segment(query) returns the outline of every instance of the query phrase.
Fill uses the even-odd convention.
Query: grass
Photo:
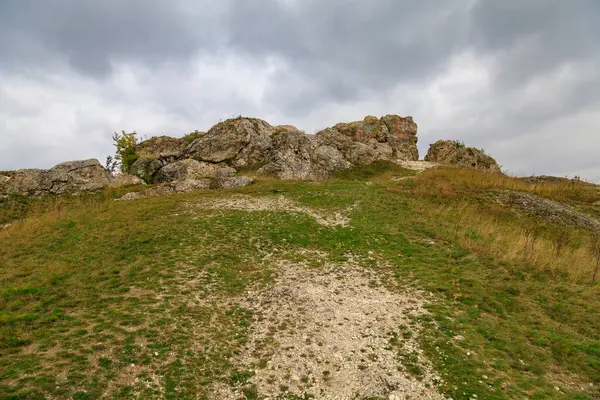
[[[492,200],[495,190],[522,190],[585,209],[599,199],[597,188],[583,183],[527,184],[518,179],[460,169],[435,169],[407,180],[391,181],[390,176],[407,176],[412,173],[380,164],[350,171],[323,182],[288,182],[264,179],[247,188],[231,191],[206,191],[127,202],[112,201],[123,192],[107,191],[83,196],[33,199],[11,198],[0,205],[1,221],[12,224],[0,232],[0,399],[85,398],[210,398],[210,385],[216,382],[243,387],[245,398],[261,398],[249,381],[252,372],[233,367],[229,360],[243,346],[250,328],[251,312],[236,303],[236,297],[252,285],[268,285],[273,276],[269,263],[262,258],[265,251],[284,256],[288,249],[305,248],[325,252],[331,260],[342,259],[350,253],[366,256],[372,250],[401,285],[417,285],[435,296],[428,315],[415,322],[426,327],[419,340],[443,379],[439,390],[455,399],[520,399],[593,399],[600,395],[600,286],[589,281],[596,261],[588,244],[591,233],[570,228],[557,253],[555,225],[504,209]],[[284,195],[307,206],[331,213],[357,203],[349,227],[325,228],[306,215],[261,211],[194,210],[189,203],[237,193],[265,196]],[[418,377],[421,372],[410,354],[404,356],[406,371]],[[390,339],[391,345],[405,338],[401,335]],[[536,241],[525,240],[534,232]]]

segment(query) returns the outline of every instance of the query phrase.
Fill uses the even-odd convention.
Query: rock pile
[[[500,168],[495,160],[490,156],[486,154],[481,150],[473,147],[466,147],[462,142],[447,140],[439,140],[431,145],[427,154],[424,159],[426,161],[454,165],[462,167],[469,167],[476,168],[492,172],[500,172]]]

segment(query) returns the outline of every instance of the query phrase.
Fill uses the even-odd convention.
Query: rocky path
[[[423,307],[426,301],[421,293],[414,291],[399,293],[385,289],[379,275],[360,266],[354,261],[311,268],[304,262],[279,261],[278,276],[274,284],[262,290],[248,292],[241,302],[242,306],[251,310],[254,316],[250,337],[245,347],[234,361],[239,370],[246,371],[248,378],[233,385],[224,384],[214,388],[214,399],[238,399],[253,394],[262,399],[293,398],[339,399],[445,399],[435,388],[440,379],[424,356],[417,342],[420,328],[413,319],[426,313]]]

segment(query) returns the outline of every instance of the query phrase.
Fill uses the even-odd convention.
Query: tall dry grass
[[[593,236],[567,226],[552,232],[542,231],[535,222],[528,223],[510,218],[503,218],[500,214],[483,210],[478,206],[465,202],[455,205],[439,205],[423,209],[430,217],[445,223],[439,225],[440,233],[460,246],[514,265],[527,265],[539,271],[565,275],[574,281],[592,281],[598,260],[594,245]]]
[[[512,190],[528,192],[543,197],[563,202],[574,201],[591,204],[600,201],[600,186],[576,179],[562,179],[550,182],[529,183],[520,178],[500,174],[496,174],[468,168],[454,168],[446,167],[427,170],[415,178],[415,182],[421,186],[420,191],[432,191],[442,195],[450,195],[459,193],[465,190]]]

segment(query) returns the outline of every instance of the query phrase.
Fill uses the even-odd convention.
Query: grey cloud
[[[497,1],[493,0],[480,0],[474,7],[471,21],[470,42],[479,52],[495,54],[499,58],[498,69],[498,77],[501,85],[519,85],[537,75],[551,70],[564,63],[579,60],[600,60],[600,25],[597,20],[600,16],[600,3],[595,0],[566,1],[558,0]]]
[[[219,22],[208,17],[211,6],[214,12],[222,7],[218,3],[198,2],[195,7],[187,6],[185,1],[137,0],[83,0],[79,1],[65,0],[20,0],[15,2],[7,1],[0,3],[0,65],[16,67],[33,62],[51,64],[63,58],[72,66],[83,73],[104,77],[111,72],[111,62],[134,61],[150,65],[155,65],[178,58],[183,60],[199,51],[216,47],[219,42],[210,36],[211,25]]]
[[[285,107],[286,111],[296,113],[305,112],[325,101],[355,101],[366,90],[386,91],[403,81],[421,81],[440,71],[453,53],[458,51],[467,33],[468,24],[467,1],[457,1],[450,3],[437,1],[401,2],[395,0],[359,1],[306,1],[287,6],[276,0],[257,3],[238,0],[230,15],[231,47],[252,57],[282,57],[289,66],[289,71],[282,71],[265,94],[266,100]],[[313,89],[299,95],[304,97],[301,101],[288,91],[285,82],[299,81],[298,86],[306,86]]]

